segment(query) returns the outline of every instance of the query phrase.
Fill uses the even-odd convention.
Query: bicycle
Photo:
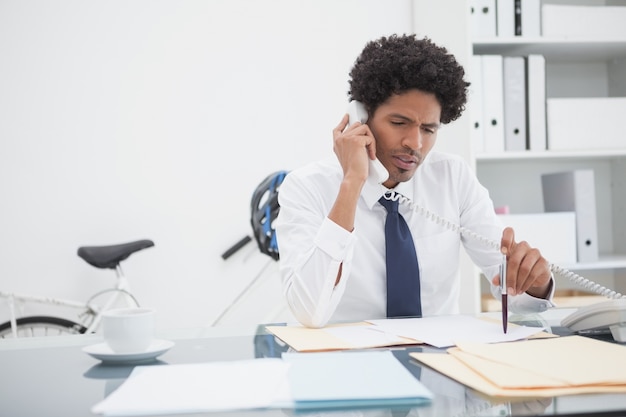
[[[77,334],[89,334],[94,333],[98,330],[103,312],[117,305],[123,297],[128,307],[132,305],[138,307],[139,303],[131,291],[128,279],[124,275],[120,263],[136,252],[154,246],[152,240],[139,240],[120,244],[101,246],[81,246],[77,252],[78,256],[94,267],[104,269],[114,269],[116,274],[116,283],[114,287],[99,291],[94,294],[85,302],[26,294],[11,293],[0,291],[0,298],[7,299],[9,308],[10,320],[0,325],[0,338],[7,338]],[[79,322],[59,317],[42,315],[23,317],[17,317],[15,310],[16,301],[21,302],[33,302],[48,305],[71,307],[81,310],[78,314]],[[94,300],[105,293],[112,293],[103,306],[97,305]]]

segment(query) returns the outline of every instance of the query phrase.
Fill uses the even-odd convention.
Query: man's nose
[[[415,127],[409,131],[407,135],[403,141],[404,146],[406,146],[414,150],[419,150],[422,148],[423,140],[423,132],[419,127]]]

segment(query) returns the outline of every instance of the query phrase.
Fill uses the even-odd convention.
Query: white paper
[[[128,416],[215,411],[260,408],[265,408],[276,402],[284,401],[284,386],[287,376],[289,365],[278,358],[264,358],[251,360],[158,366],[140,366],[135,368],[129,377],[118,389],[92,408],[92,412],[108,416]]]
[[[385,332],[422,341],[427,344],[440,348],[454,346],[458,342],[467,341],[485,343],[491,343],[521,340],[539,332],[544,329],[535,327],[517,326],[508,326],[507,333],[503,333],[502,324],[480,319],[473,316],[459,315],[445,315],[422,318],[367,320],[372,324],[379,327]]]

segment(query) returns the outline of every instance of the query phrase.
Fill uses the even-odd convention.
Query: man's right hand
[[[362,186],[367,178],[369,170],[369,163],[368,159],[376,159],[376,154],[375,139],[368,125],[356,122],[348,126],[349,119],[347,113],[333,131],[333,149],[343,170],[344,179],[350,182],[354,181]]]

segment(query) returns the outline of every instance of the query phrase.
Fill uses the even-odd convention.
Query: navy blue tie
[[[414,316],[421,317],[420,280],[418,262],[412,236],[404,218],[398,213],[398,201],[388,200],[382,196],[378,202],[387,209],[387,215],[385,223],[387,278],[387,317],[395,317]]]

